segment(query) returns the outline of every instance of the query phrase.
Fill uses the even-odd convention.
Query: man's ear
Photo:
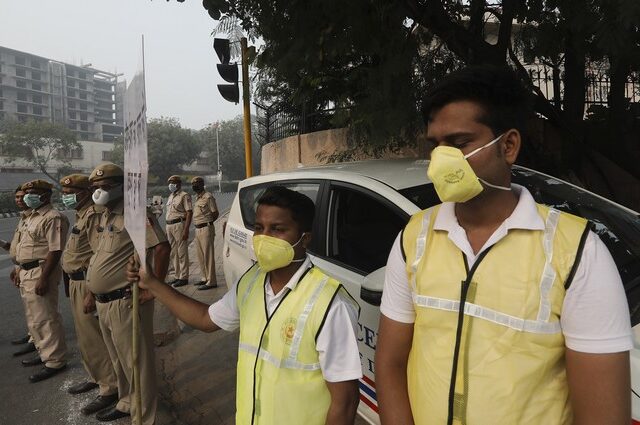
[[[312,239],[312,233],[310,232],[305,232],[303,236],[302,235],[302,240],[301,242],[302,246],[306,249],[309,245]]]
[[[517,159],[521,146],[522,141],[520,132],[516,129],[509,129],[505,134],[501,148],[503,149],[503,154],[506,161],[509,165],[513,165]]]

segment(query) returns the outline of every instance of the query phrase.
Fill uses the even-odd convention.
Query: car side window
[[[279,185],[303,194],[309,197],[316,204],[320,186],[320,182],[294,182],[288,181],[286,182],[273,182],[268,184],[264,184],[246,187],[240,190],[239,195],[240,205],[242,217],[244,224],[247,229],[254,230],[257,204],[259,199],[270,186]]]
[[[327,235],[327,251],[328,257],[339,262],[356,271],[364,274],[368,274],[386,265],[387,259],[395,238],[408,220],[408,216],[392,205],[374,196],[355,189],[339,186],[333,186],[330,194],[329,227]]]

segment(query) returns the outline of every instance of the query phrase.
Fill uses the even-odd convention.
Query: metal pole
[[[220,122],[216,123],[216,138],[217,158],[217,173],[218,185],[219,193],[221,193],[221,178],[220,161],[219,140],[219,123]]]
[[[250,104],[249,93],[249,81],[247,45],[247,38],[241,38],[242,70],[243,105],[244,123],[244,132],[245,154],[246,176],[247,178],[252,176],[252,165],[251,142]]]

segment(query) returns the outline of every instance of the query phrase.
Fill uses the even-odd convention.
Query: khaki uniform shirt
[[[200,224],[209,222],[214,221],[214,214],[218,211],[215,199],[213,195],[209,192],[205,192],[201,195],[196,195],[195,205],[193,215],[193,220],[194,224]]]
[[[68,219],[49,204],[33,210],[25,220],[24,230],[20,236],[21,240],[17,245],[16,259],[18,263],[25,263],[37,260],[44,260],[49,252],[58,251],[63,251],[66,241],[69,225]]]
[[[99,232],[98,232],[99,222],[101,215],[93,204],[89,204],[76,212],[76,220],[74,225],[71,230],[62,258],[62,266],[64,271],[69,274],[80,270],[86,270],[93,254],[93,250],[97,248]]]
[[[22,232],[24,232],[26,224],[26,218],[31,214],[32,210],[29,209],[20,213],[20,218],[17,224],[12,240],[10,244],[9,254],[12,261],[16,264],[17,248],[18,244],[20,241]]]
[[[192,205],[191,196],[183,190],[179,190],[171,194],[168,199],[166,207],[167,209],[166,220],[182,219],[186,218],[186,212],[192,210]]]
[[[98,230],[100,234],[96,250],[90,261],[88,269],[86,282],[90,291],[95,294],[104,294],[128,286],[126,275],[126,265],[135,250],[133,243],[124,225],[124,198],[111,210],[105,209],[101,216]],[[151,248],[167,240],[154,215],[147,211],[146,248]]]

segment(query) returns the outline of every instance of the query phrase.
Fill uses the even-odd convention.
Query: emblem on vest
[[[288,318],[283,324],[281,328],[281,337],[284,343],[288,345],[291,345],[295,332],[297,323],[297,319],[293,318]]]
[[[443,177],[447,183],[457,183],[461,181],[464,177],[465,173],[462,169],[460,169],[453,173],[449,173]]]

